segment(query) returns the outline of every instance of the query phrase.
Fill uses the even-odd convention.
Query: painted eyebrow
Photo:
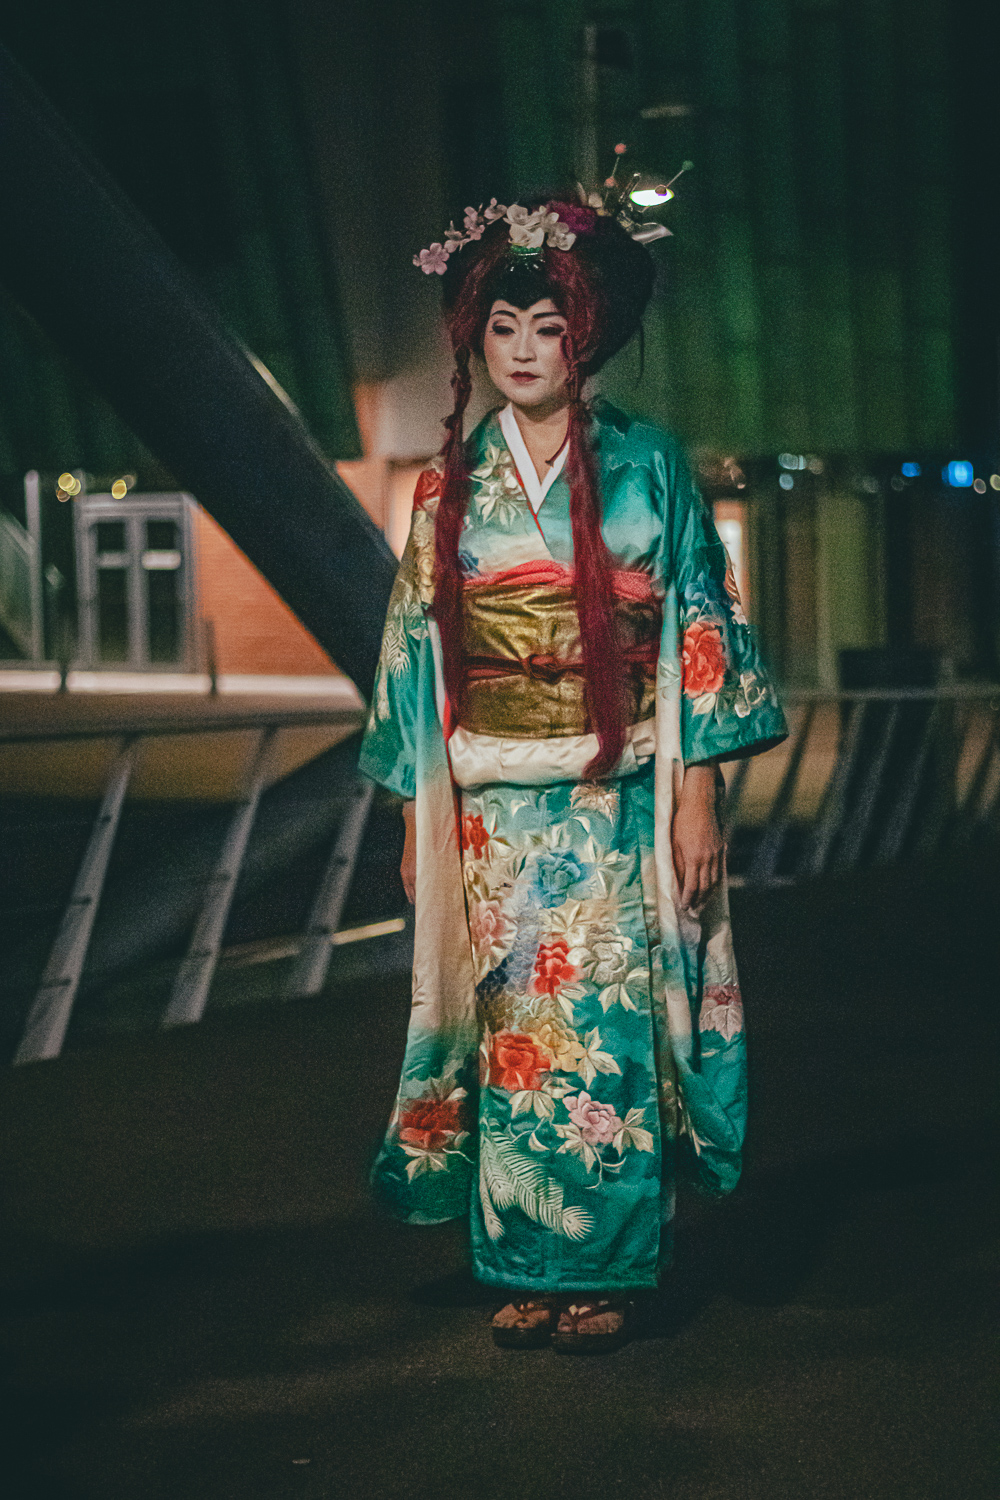
[[[532,321],[557,318],[566,321],[565,317],[566,316],[556,311],[548,313],[541,313],[532,315]],[[516,313],[505,310],[499,310],[491,315],[494,318],[507,317],[512,318],[516,318]]]

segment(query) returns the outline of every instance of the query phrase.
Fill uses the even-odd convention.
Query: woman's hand
[[[403,802],[402,812],[405,826],[404,848],[400,868],[400,872],[407,899],[411,904],[415,904],[416,860],[415,800]]]
[[[714,763],[701,763],[687,766],[671,831],[674,865],[680,892],[680,905],[686,910],[696,912],[703,906],[709,895],[722,878],[725,847],[715,811],[717,769]]]

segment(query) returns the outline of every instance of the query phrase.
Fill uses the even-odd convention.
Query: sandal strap
[[[597,1317],[617,1313],[624,1319],[626,1308],[625,1300],[605,1298],[570,1303],[562,1308],[562,1316],[568,1318],[572,1325],[572,1331],[576,1332]]]

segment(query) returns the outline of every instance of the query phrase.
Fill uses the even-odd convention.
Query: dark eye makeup
[[[536,333],[549,337],[561,337],[565,331],[564,327],[557,325],[550,325],[536,329]],[[495,323],[490,326],[490,331],[494,336],[511,334],[515,332],[514,326],[500,323]]]

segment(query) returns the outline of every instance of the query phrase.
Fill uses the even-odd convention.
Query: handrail
[[[261,708],[228,714],[224,707],[226,699],[198,698],[198,718],[173,718],[146,712],[118,713],[113,722],[96,719],[58,725],[42,722],[11,729],[0,724],[0,744],[83,739],[108,739],[123,735],[169,735],[252,730],[267,727],[312,727],[331,724],[362,723],[366,710],[365,705],[273,709]],[[929,687],[909,688],[831,689],[796,687],[781,690],[781,698],[786,706],[880,702],[886,703],[995,700],[1000,706],[1000,683],[956,682]]]
[[[813,702],[926,701],[952,698],[957,700],[994,698],[1000,703],[1000,682],[964,682],[956,681],[925,687],[907,687],[852,689],[836,689],[797,687],[782,689],[780,697],[785,704],[793,704]]]
[[[149,737],[254,730],[264,728],[318,727],[343,724],[363,724],[365,708],[332,707],[328,709],[276,710],[265,709],[233,715],[220,714],[214,717],[207,710],[198,720],[158,718],[125,717],[105,722],[95,721],[72,725],[37,724],[10,731],[0,727],[0,745],[37,742],[119,738],[124,733]]]
[[[734,885],[781,885],[1000,837],[1000,683],[950,683],[931,688],[861,689],[838,692],[801,688],[784,695],[792,714],[790,740],[775,755],[740,763],[730,783],[729,810]],[[0,730],[0,744],[112,740],[129,746],[113,759],[102,803],[17,1055],[20,1062],[58,1055],[80,982],[133,759],[145,738],[254,731],[257,737],[244,792],[219,818],[220,839],[204,889],[165,1022],[198,1021],[208,1001],[229,912],[266,779],[267,748],[282,729],[335,725],[361,727],[365,709],[345,706],[264,708],[227,714],[215,703],[200,705],[197,719],[140,710],[108,722],[38,723]],[[317,993],[322,986],[370,807],[372,787],[345,764],[344,809],[297,948],[298,959],[282,983],[286,996]]]
[[[198,1022],[204,1012],[220,956],[228,915],[241,874],[261,799],[274,763],[275,742],[282,729],[334,725],[361,726],[365,712],[360,708],[264,710],[254,714],[200,716],[197,721],[147,720],[145,729],[114,724],[63,726],[40,725],[0,733],[0,744],[112,739],[120,746],[109,772],[101,805],[93,821],[83,857],[14,1057],[15,1063],[28,1063],[59,1056],[85,967],[129,781],[142,741],[163,735],[192,736],[254,730],[256,742],[240,795],[225,814],[227,823],[189,940],[187,954],[178,971],[162,1024],[169,1026]],[[372,787],[351,772],[346,812],[302,938],[310,962],[295,969],[295,991],[314,994],[321,988],[367,821]]]

